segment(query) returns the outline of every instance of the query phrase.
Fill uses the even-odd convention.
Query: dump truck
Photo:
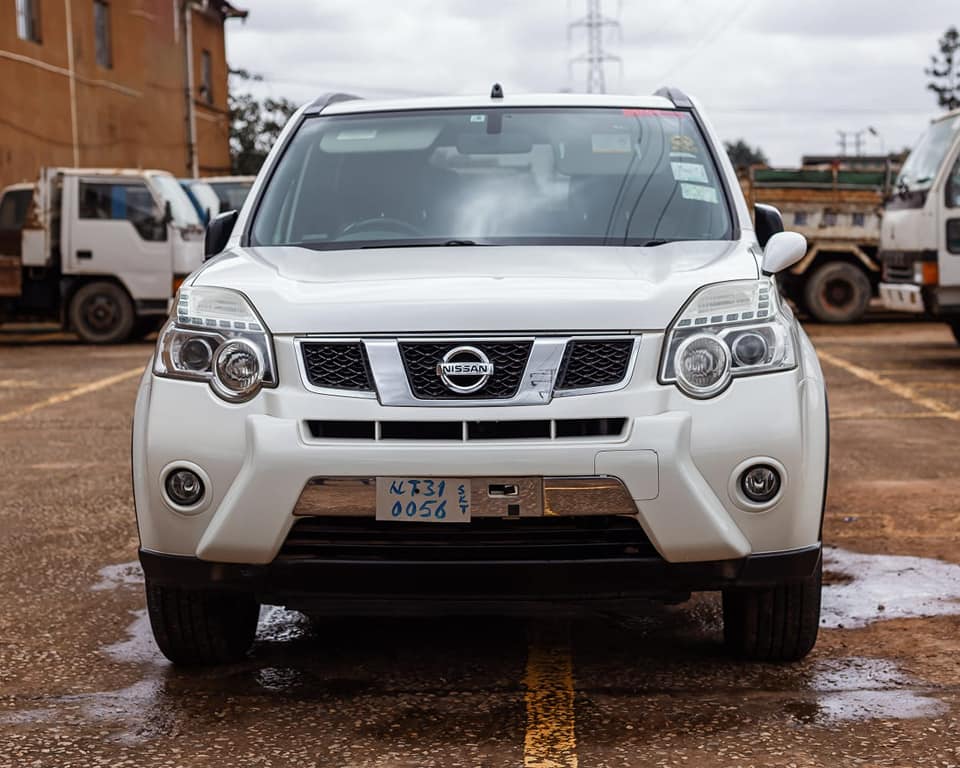
[[[773,205],[781,211],[785,224],[807,238],[810,247],[804,259],[778,277],[781,292],[803,311],[823,323],[846,323],[861,320],[878,290],[881,272],[878,256],[882,210],[899,165],[889,157],[832,157],[806,156],[800,169],[753,166],[741,175],[741,186],[751,206],[760,203]]]
[[[90,343],[117,343],[160,327],[180,282],[202,264],[203,228],[191,202],[172,174],[158,170],[45,168],[35,183],[11,185],[0,192],[0,321],[55,322]]]

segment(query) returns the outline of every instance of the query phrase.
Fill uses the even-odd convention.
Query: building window
[[[826,227],[832,227],[837,225],[838,221],[836,213],[831,211],[824,211],[822,218],[822,222],[821,226]]]
[[[96,61],[98,65],[104,68],[112,68],[111,34],[110,19],[110,6],[106,0],[94,0],[94,15],[95,49]]]
[[[40,17],[39,6],[41,0],[16,0],[16,14],[17,34],[20,39],[37,43],[41,43]]]
[[[166,241],[166,226],[161,213],[146,185],[141,182],[103,182],[81,181],[79,185],[79,218],[84,220],[129,221],[143,240],[152,241]]]
[[[854,212],[852,215],[852,227],[864,227],[866,222],[865,214],[862,212]]]
[[[201,79],[200,94],[201,100],[210,105],[213,105],[212,78],[212,66],[211,55],[208,50],[203,50],[201,58]]]
[[[803,226],[807,225],[808,221],[808,213],[804,211],[798,211],[794,213],[794,225],[799,226]]]

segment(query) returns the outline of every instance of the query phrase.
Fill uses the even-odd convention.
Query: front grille
[[[369,518],[308,517],[295,522],[280,551],[277,559],[382,560],[386,557],[393,561],[548,560],[580,560],[632,557],[657,557],[657,552],[636,519],[628,516],[607,515],[583,517],[477,518],[468,523],[428,524],[413,522],[379,521]]]
[[[570,390],[615,385],[621,383],[626,376],[634,343],[632,339],[624,340],[576,340],[568,343],[560,369],[556,386],[557,390]]]
[[[415,398],[424,400],[475,399],[508,399],[514,397],[519,389],[532,345],[532,341],[493,341],[473,342],[468,340],[444,342],[400,342],[399,347],[410,386]],[[473,347],[483,352],[494,366],[493,374],[483,388],[473,393],[461,394],[448,389],[437,374],[437,367],[446,353],[455,348],[464,345]]]
[[[444,421],[381,421],[311,420],[306,422],[307,430],[314,439],[326,442],[332,440],[403,440],[407,441],[426,440],[457,441],[496,440],[508,441],[517,440],[587,439],[622,436],[626,425],[626,418],[611,418],[536,420]]]
[[[355,391],[374,391],[365,349],[361,342],[302,342],[301,347],[306,376],[310,384],[317,387]]]

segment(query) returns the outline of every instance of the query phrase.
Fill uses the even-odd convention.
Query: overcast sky
[[[838,130],[853,132],[873,125],[888,151],[912,144],[938,107],[923,71],[945,27],[960,24],[960,4],[955,0],[626,0],[604,0],[604,13],[620,20],[622,35],[608,34],[607,50],[622,57],[622,76],[616,63],[607,66],[607,92],[650,93],[662,84],[672,84],[698,96],[724,139],[743,138],[762,147],[774,164],[798,164],[801,155],[838,152]],[[301,102],[327,90],[344,90],[367,96],[485,93],[496,80],[510,93],[585,89],[585,69],[581,66],[570,75],[568,60],[587,47],[581,34],[568,45],[567,24],[584,13],[584,0],[233,0],[251,12],[246,22],[228,21],[227,53],[231,65],[264,74],[263,92]],[[880,152],[880,139],[864,135],[864,151]]]

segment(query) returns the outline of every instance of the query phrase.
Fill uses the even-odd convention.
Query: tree
[[[297,110],[297,105],[286,99],[265,98],[261,103],[246,87],[239,91],[231,87],[228,101],[230,125],[230,145],[232,173],[242,175],[256,174],[287,120]],[[229,73],[232,79],[241,81],[245,86],[252,82],[262,82],[262,76],[242,69],[231,69]]]
[[[960,54],[960,33],[957,28],[951,26],[938,41],[940,55],[931,55],[931,66],[925,69],[925,74],[933,79],[926,87],[937,94],[939,106],[946,110],[960,109]]]
[[[734,167],[739,170],[748,168],[752,165],[765,165],[769,162],[766,156],[759,146],[755,148],[746,143],[743,139],[739,139],[735,142],[725,142],[724,145],[727,153]]]

